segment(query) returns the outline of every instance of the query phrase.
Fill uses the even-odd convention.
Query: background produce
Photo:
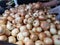
[[[42,8],[38,7],[40,6],[39,3],[33,3],[31,4],[26,5],[24,4],[19,6],[15,8],[11,8],[10,10],[6,10],[2,15],[4,15],[0,17],[0,40],[10,42],[8,43],[12,43],[20,45],[54,45],[52,44],[56,45],[60,45],[60,22],[55,19],[55,16],[57,15],[53,14],[49,14],[48,11],[50,8],[49,7],[45,8],[47,7]]]

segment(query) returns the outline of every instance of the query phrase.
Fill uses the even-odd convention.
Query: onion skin
[[[52,39],[47,37],[47,38],[44,39],[44,43],[47,45],[52,45],[53,44],[53,40]]]
[[[42,33],[39,34],[39,38],[40,40],[44,40],[44,39],[46,36],[46,34],[42,32]]]
[[[50,28],[50,24],[49,23],[44,21],[45,22],[41,22],[41,26],[43,29],[44,30],[48,30]]]
[[[36,41],[38,38],[39,37],[35,34],[31,34],[30,37],[32,41]]]

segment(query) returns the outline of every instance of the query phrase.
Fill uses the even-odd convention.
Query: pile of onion
[[[20,45],[60,45],[60,22],[55,19],[55,15],[49,14],[48,11],[50,9],[46,8],[42,9],[37,9],[40,7],[39,4],[40,3],[34,3],[30,4],[27,5],[25,4],[19,6],[15,8],[10,8],[10,10],[5,10],[5,11],[2,15],[4,16],[0,17],[0,40],[5,41],[9,41],[7,42],[15,44]]]

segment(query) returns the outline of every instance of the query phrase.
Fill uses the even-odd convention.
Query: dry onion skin
[[[48,7],[41,9],[40,8],[39,4],[40,5],[37,1],[37,3],[33,3],[20,5],[18,7],[12,8],[9,10],[5,10],[5,11],[2,15],[4,16],[0,17],[0,40],[9,42],[10,43],[16,44],[19,45],[60,45],[60,22],[56,20],[55,16],[57,15],[53,14],[49,14],[48,12],[49,8]]]
[[[7,41],[7,36],[3,35],[1,35],[0,38],[1,41]]]

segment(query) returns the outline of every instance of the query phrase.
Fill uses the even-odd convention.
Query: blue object
[[[0,6],[2,7],[6,7],[7,5],[6,6],[6,1],[0,1]]]
[[[0,8],[0,14],[4,13],[5,9],[4,8]]]
[[[60,21],[60,14],[56,16],[56,19]]]
[[[58,16],[57,14],[56,19],[60,21],[60,6],[58,6],[54,8],[48,11],[50,12],[48,13],[53,14],[51,13],[55,14],[53,13],[58,13]]]
[[[2,14],[5,10],[7,6],[6,3],[6,1],[0,1],[0,14]]]
[[[4,41],[0,41],[0,45],[17,45],[15,44],[9,43]]]

